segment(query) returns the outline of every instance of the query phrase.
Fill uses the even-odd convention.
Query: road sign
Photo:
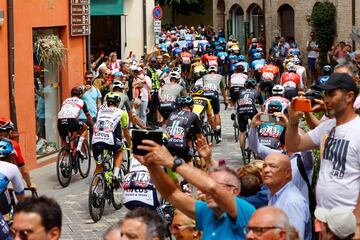
[[[160,33],[161,31],[161,20],[154,20],[154,32],[156,33]]]
[[[70,5],[70,12],[71,36],[80,36],[89,35],[90,33],[90,0],[71,0]]]
[[[163,15],[163,11],[161,7],[159,6],[155,6],[153,10],[153,18],[156,20],[161,20],[161,19]]]

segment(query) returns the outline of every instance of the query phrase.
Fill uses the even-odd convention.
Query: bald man
[[[286,214],[282,209],[270,206],[267,207],[259,208],[252,216],[249,221],[246,230],[246,240],[284,240],[289,239],[290,227],[289,219]]]
[[[311,239],[311,223],[308,202],[303,196],[297,187],[292,182],[292,173],[290,160],[288,156],[280,153],[274,153],[267,156],[264,161],[264,166],[262,172],[263,183],[269,188],[268,205],[280,208],[286,213],[289,218],[290,223],[298,230],[301,238],[306,240]]]

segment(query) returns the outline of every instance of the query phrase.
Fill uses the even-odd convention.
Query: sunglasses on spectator
[[[112,74],[105,73],[105,76],[111,76]]]
[[[282,229],[281,227],[275,226],[270,226],[268,227],[246,227],[243,229],[243,233],[246,235],[252,231],[254,235],[259,236],[263,235],[265,233],[270,230],[277,229]]]
[[[173,224],[171,225],[170,226],[171,233],[172,232],[178,231],[177,232],[185,230],[187,228],[193,228],[196,226],[192,224],[183,225],[177,224]]]
[[[86,76],[85,79],[92,79],[94,77],[90,76]]]

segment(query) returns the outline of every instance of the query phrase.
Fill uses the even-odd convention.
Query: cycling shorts
[[[164,119],[168,119],[171,113],[177,110],[176,103],[174,102],[164,102],[160,103],[159,111],[161,115]]]
[[[292,98],[298,96],[298,92],[297,89],[293,88],[285,88],[284,97],[290,101],[291,101]]]
[[[102,142],[98,142],[93,144],[92,147],[93,154],[95,161],[98,161],[98,158],[105,149],[111,151],[115,154],[116,153],[120,150],[122,149],[122,144],[119,139],[116,139],[116,141],[113,141],[117,144],[112,145]]]
[[[254,112],[243,114],[239,114],[238,116],[238,120],[240,132],[246,132],[247,128],[248,120],[249,118],[250,120],[257,114],[257,110],[254,111]]]
[[[266,88],[270,96],[272,96],[272,89],[274,85],[274,81],[268,80],[261,80],[259,86],[259,87],[261,91],[265,91]]]
[[[218,92],[214,91],[208,91],[204,93],[203,96],[204,97],[209,99],[211,103],[213,110],[214,114],[219,114],[220,110],[220,107],[219,96]]]
[[[57,125],[59,133],[62,139],[65,139],[69,132],[80,132],[81,128],[83,127],[84,123],[74,118],[65,118],[63,119],[58,119],[58,123]]]
[[[186,147],[181,148],[173,147],[167,147],[171,154],[174,156],[184,159],[185,162],[187,163],[191,161],[192,160],[193,152],[194,152],[192,148]]]
[[[239,86],[233,86],[235,87],[231,87],[230,90],[230,99],[233,101],[235,101],[239,99],[241,90],[244,88]]]
[[[7,189],[5,191],[0,194],[0,211],[2,215],[6,215],[6,214],[10,213],[11,209],[11,200],[10,195]]]

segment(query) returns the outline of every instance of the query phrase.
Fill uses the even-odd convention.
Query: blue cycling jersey
[[[317,79],[316,84],[316,85],[320,85],[324,84],[329,80],[330,76],[321,76]]]
[[[260,51],[256,48],[251,48],[249,51],[250,59],[253,59],[255,53],[258,53]]]
[[[255,70],[256,71],[260,70],[266,63],[265,59],[256,59],[258,60],[253,60],[251,63],[251,68]]]
[[[5,240],[11,240],[12,238],[10,234],[10,229],[8,225],[4,219],[2,214],[0,212],[0,239]]]
[[[225,52],[219,52],[217,55],[217,57],[220,58],[218,59],[222,61],[226,60],[227,56],[228,58],[228,54]]]

